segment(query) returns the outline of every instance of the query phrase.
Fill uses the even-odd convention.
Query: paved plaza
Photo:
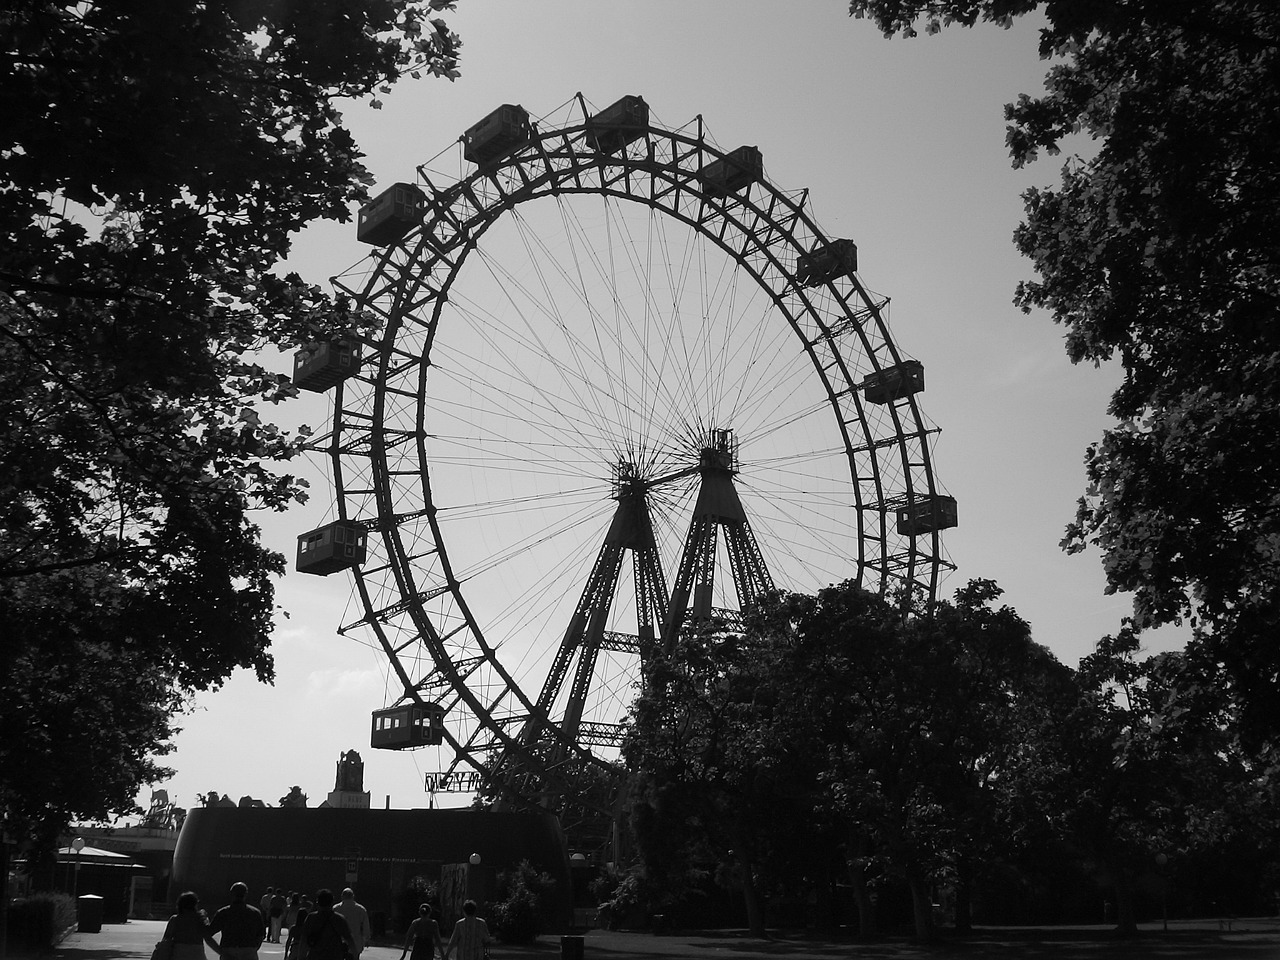
[[[783,935],[767,940],[753,939],[741,931],[725,930],[657,936],[642,932],[586,931],[584,960],[643,960],[678,957],[693,960],[757,960],[762,957],[789,960],[929,960],[1025,958],[1032,960],[1280,960],[1280,918],[1236,920],[1227,929],[1215,921],[1178,921],[1165,933],[1158,924],[1144,926],[1140,938],[1118,942],[1105,927],[980,928],[973,937],[922,945],[903,937],[869,944]],[[54,960],[147,960],[164,927],[163,921],[132,921],[126,924],[104,925],[100,934],[72,933],[52,954]],[[558,958],[561,952],[559,936],[549,936],[530,946],[495,945],[492,960],[507,958]],[[360,960],[399,960],[400,948],[384,945],[367,948]],[[260,960],[283,960],[283,944],[263,944]]]

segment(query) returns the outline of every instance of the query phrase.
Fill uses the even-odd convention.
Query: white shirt
[[[344,899],[334,905],[334,912],[344,917],[348,924],[353,940],[352,948],[355,955],[359,956],[372,936],[370,922],[366,908],[354,900]]]

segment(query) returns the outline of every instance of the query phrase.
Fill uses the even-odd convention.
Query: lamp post
[[[81,852],[85,845],[83,838],[77,837],[71,842],[71,848],[74,852],[76,856],[74,871],[73,888],[73,900],[78,899],[78,878],[80,869],[81,857]]]
[[[1166,868],[1169,858],[1164,852],[1156,854],[1155,861],[1160,870],[1162,902],[1162,923],[1164,932],[1168,932],[1167,895],[1168,881],[1165,867]]]

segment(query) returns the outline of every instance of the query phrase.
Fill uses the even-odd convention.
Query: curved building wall
[[[248,884],[253,904],[271,886],[311,893],[326,887],[337,893],[349,885],[372,915],[394,918],[397,897],[415,876],[438,882],[442,865],[466,862],[472,853],[479,854],[486,871],[500,872],[526,860],[556,880],[557,917],[567,917],[571,908],[572,885],[566,847],[558,819],[552,814],[477,811],[468,809],[424,810],[253,808],[212,808],[195,808],[187,814],[174,854],[170,900],[186,889],[195,891],[208,911],[227,902],[229,887],[238,880]]]

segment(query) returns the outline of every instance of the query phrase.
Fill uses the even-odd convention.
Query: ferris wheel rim
[[[745,211],[784,210],[794,224],[803,224],[812,243],[830,242],[804,209],[803,195],[799,203],[763,178],[747,192],[759,194],[758,202],[736,197],[711,197],[700,190],[693,168],[653,165],[654,138],[669,142],[673,157],[696,158],[700,170],[704,158],[722,159],[729,155],[702,137],[651,125],[645,136],[649,156],[605,154],[589,146],[590,121],[535,131],[530,143],[493,165],[477,169],[441,190],[424,177],[431,192],[433,217],[401,244],[374,254],[377,266],[361,290],[350,290],[364,306],[373,301],[375,290],[395,289],[399,302],[421,295],[425,279],[434,276],[435,266],[452,255],[455,259],[436,292],[427,347],[417,369],[422,377],[429,366],[430,347],[459,270],[492,225],[519,205],[546,197],[578,194],[605,196],[641,204],[676,219],[714,242],[780,304],[779,295],[766,284],[762,272],[747,261],[748,253],[763,255],[776,272],[792,277],[789,290],[802,304],[801,312],[817,316],[807,293],[794,279],[794,271],[765,243],[755,251],[735,250],[710,233],[709,221],[687,216],[649,196],[636,196],[631,184],[677,169],[671,189],[700,197],[700,207],[719,205],[718,215],[727,222]],[[386,542],[389,565],[399,593],[438,669],[444,671],[454,697],[465,703],[479,724],[493,731],[507,747],[519,748],[514,738],[488,714],[488,707],[468,691],[466,670],[438,645],[438,632],[422,605],[422,595],[405,560],[393,508],[383,503],[371,524]],[[538,708],[486,641],[484,630],[448,560],[448,544],[436,517],[426,469],[422,478],[426,517],[443,559],[443,586],[451,593],[469,629],[510,692],[531,715]],[[862,490],[858,487],[850,422],[837,419],[851,469],[851,486],[858,501],[859,540],[858,581],[868,569],[861,553],[865,513],[878,514],[881,592],[893,581],[886,569],[888,512],[882,506],[890,498],[875,476],[881,506],[862,503]],[[363,571],[356,572],[357,588],[367,615],[362,625],[373,629],[401,680],[406,698],[418,696],[422,687],[401,668],[394,644],[382,631],[382,618],[388,608],[371,594]],[[927,494],[933,495],[936,485],[923,417],[912,395],[901,408],[892,408],[896,440],[901,444],[907,436],[918,439]],[[876,350],[884,349],[892,364],[902,358],[873,297],[855,276],[841,303],[856,299],[881,336],[880,346],[868,346],[862,327],[853,323],[864,349],[879,369]],[[451,244],[442,244],[434,230],[453,215],[444,198],[476,197],[491,186],[499,188],[489,204],[474,203],[479,219]],[[385,397],[386,372],[397,356],[395,347],[403,312],[395,307],[382,315],[386,325],[379,340],[379,365],[374,387],[379,404]],[[341,391],[336,399],[332,452],[340,515],[347,518],[347,492],[342,483],[341,424],[343,402]],[[787,309],[781,311],[805,346],[833,409],[839,407],[838,397],[807,340]],[[851,371],[833,343],[832,349],[845,384],[841,393],[853,396],[863,436],[870,435]],[[931,551],[919,551],[931,567],[925,587],[931,598],[936,590],[940,566],[938,531],[931,533]],[[581,173],[596,166],[619,168],[612,181],[582,182]],[[915,568],[919,561],[913,539],[903,582],[916,589]],[[805,251],[806,244],[779,229],[777,235],[790,243],[790,255]],[[370,429],[370,458],[387,440]],[[504,192],[499,185],[505,175],[522,185]],[[424,433],[419,421],[418,456],[425,463]],[[592,753],[572,744],[583,759],[596,760]],[[913,486],[911,471],[904,468],[909,495]],[[455,741],[452,745],[461,752],[465,744]],[[832,334],[818,323],[820,334]],[[552,728],[555,720],[542,717]]]

